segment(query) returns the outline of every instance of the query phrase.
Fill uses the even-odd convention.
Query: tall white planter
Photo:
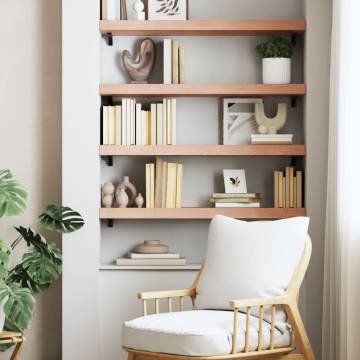
[[[4,302],[2,303],[0,303],[0,332],[2,332],[4,327],[5,319],[5,315],[3,307],[4,306]]]
[[[291,58],[263,58],[263,84],[289,84],[291,81]]]

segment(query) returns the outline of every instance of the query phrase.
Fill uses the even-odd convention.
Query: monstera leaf
[[[29,251],[24,254],[21,265],[30,279],[36,284],[41,287],[49,287],[52,283],[58,279],[61,273],[61,263],[62,265],[61,255],[60,251],[54,243],[48,243],[48,254],[45,254],[36,247],[31,247]]]
[[[49,254],[48,251],[48,247],[46,239],[40,234],[33,232],[35,231],[31,228],[25,228],[21,226],[19,227],[15,227],[16,231],[20,234],[27,244],[27,246],[31,246],[31,245],[37,248],[43,252],[45,254]]]
[[[3,283],[4,284],[0,284],[0,303],[5,301],[4,311],[6,318],[7,323],[12,325],[12,327],[17,328],[23,330],[27,329],[32,317],[34,311],[35,305],[35,301],[29,289],[21,287],[21,285],[14,283],[7,284]]]
[[[68,207],[50,205],[47,207],[46,212],[39,216],[39,221],[47,230],[56,231],[60,233],[70,233],[78,230],[84,225],[84,221],[80,214]]]
[[[5,280],[6,277],[8,273],[11,261],[11,256],[12,250],[10,245],[6,243],[3,239],[0,238],[0,283]]]
[[[0,170],[0,217],[7,216],[12,216],[21,214],[26,208],[27,194],[23,186],[18,183],[13,177],[12,173],[8,170]]]

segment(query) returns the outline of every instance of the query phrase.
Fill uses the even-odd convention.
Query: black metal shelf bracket
[[[113,37],[112,33],[106,33],[106,37],[107,45],[109,46],[113,46]]]
[[[107,225],[109,228],[113,228],[114,224],[114,223],[113,219],[108,219],[107,221]]]
[[[291,33],[291,42],[292,46],[296,46],[298,37],[298,34],[297,33],[293,33],[292,35]]]
[[[113,166],[113,156],[107,156],[106,158],[106,162],[107,166]]]
[[[296,96],[292,96],[291,99],[291,107],[293,107],[293,108],[297,106],[298,97]]]

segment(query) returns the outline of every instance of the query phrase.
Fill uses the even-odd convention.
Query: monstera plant
[[[3,330],[21,332],[28,328],[35,308],[35,301],[33,295],[47,290],[60,276],[62,269],[62,258],[61,251],[54,242],[47,241],[42,235],[31,228],[19,227],[14,228],[18,236],[11,244],[0,237],[0,332]],[[25,209],[27,201],[27,193],[21,184],[14,179],[12,173],[8,170],[0,170],[0,217],[20,215]],[[80,214],[68,207],[51,205],[39,216],[38,221],[45,229],[63,234],[73,232],[80,229],[85,224]],[[21,242],[25,242],[27,247],[19,264],[11,268],[11,256],[13,251]]]

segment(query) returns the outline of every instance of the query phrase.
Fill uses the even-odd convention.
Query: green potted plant
[[[263,43],[259,44],[256,48],[257,54],[262,58],[263,78],[263,84],[289,84],[291,81],[291,68],[292,46],[289,40],[285,38],[281,37],[272,37]]]
[[[31,228],[15,227],[18,236],[11,244],[0,238],[0,333],[4,329],[8,331],[22,332],[28,328],[35,308],[34,294],[40,293],[48,289],[60,276],[62,269],[62,255],[60,250],[54,242],[47,241],[42,235]],[[19,215],[26,209],[27,193],[21,184],[13,178],[12,173],[8,170],[0,170],[0,217]],[[80,229],[85,224],[79,213],[67,207],[51,205],[39,216],[38,221],[45,229],[63,234],[73,232]],[[24,253],[20,262],[15,266],[11,268],[11,258],[12,252],[23,240],[28,248]]]

